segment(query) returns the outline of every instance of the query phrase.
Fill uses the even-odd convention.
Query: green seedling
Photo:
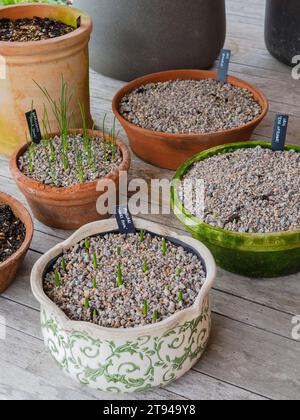
[[[182,273],[181,268],[177,268],[176,273],[176,277],[180,277]]]
[[[121,264],[119,263],[118,262],[117,278],[117,285],[119,288],[122,287],[123,283],[123,279],[122,272]]]
[[[121,254],[121,247],[119,246],[117,246],[116,251],[117,256],[120,256]]]
[[[148,302],[145,298],[143,308],[143,315],[146,317],[148,314]]]
[[[90,244],[88,239],[86,238],[84,242],[85,249],[88,250],[90,249]]]
[[[61,267],[63,271],[66,271],[66,263],[64,257],[63,257],[61,261]]]
[[[140,232],[140,241],[143,242],[145,237],[145,233],[144,229],[141,229]]]
[[[167,243],[165,238],[163,238],[162,241],[162,253],[165,257],[167,253]]]
[[[106,113],[103,119],[102,135],[103,141],[103,149],[104,157],[104,161],[107,162],[107,146],[106,131],[105,124],[107,115]]]
[[[158,318],[158,311],[156,310],[154,310],[153,315],[153,321],[156,322],[157,322]]]
[[[86,310],[90,308],[89,307],[90,303],[88,298],[85,298],[84,301],[84,307]]]
[[[92,287],[93,289],[97,289],[97,280],[95,276],[92,281]]]
[[[80,183],[83,183],[84,181],[83,166],[83,162],[82,153],[79,149],[76,143],[75,144],[75,149],[76,161],[78,178]]]
[[[94,307],[93,314],[93,318],[96,318],[98,315],[98,313],[96,309]]]
[[[183,302],[183,292],[181,291],[179,291],[178,296],[178,301],[179,303]]]
[[[147,260],[144,260],[143,267],[143,272],[146,273],[147,273],[149,269]]]
[[[57,269],[56,271],[55,269],[55,277],[54,279],[56,288],[59,288],[61,284],[61,279],[60,274]]]
[[[98,269],[97,255],[95,251],[93,254],[93,267],[96,269]]]

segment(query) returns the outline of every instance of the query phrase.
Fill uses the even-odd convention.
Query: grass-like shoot
[[[59,288],[61,284],[61,278],[60,274],[58,270],[55,270],[55,274],[54,272],[55,275],[54,280],[56,288]]]
[[[163,238],[162,241],[162,253],[165,257],[167,253],[167,243],[165,238]]]
[[[117,276],[117,284],[118,288],[122,287],[123,283],[123,279],[122,272],[121,264],[119,263],[118,263]]]

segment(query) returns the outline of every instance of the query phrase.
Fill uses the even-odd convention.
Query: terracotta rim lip
[[[197,140],[206,139],[212,137],[221,137],[225,135],[236,134],[244,130],[246,130],[256,126],[265,118],[269,110],[269,103],[267,98],[262,91],[244,80],[232,76],[228,76],[228,82],[235,86],[239,86],[241,84],[253,94],[259,97],[259,102],[262,109],[261,114],[255,119],[248,123],[236,128],[215,132],[192,134],[178,134],[162,132],[142,128],[131,123],[122,116],[119,111],[119,105],[122,99],[125,95],[141,85],[153,82],[153,77],[157,83],[159,76],[163,78],[170,75],[170,80],[180,79],[185,80],[192,79],[196,80],[209,79],[209,78],[216,79],[216,72],[208,70],[172,70],[154,73],[136,79],[126,85],[117,92],[113,99],[112,108],[114,113],[122,124],[143,135],[149,137],[158,137],[166,139]],[[191,77],[197,72],[200,78]],[[176,73],[178,77],[174,77],[174,73]]]
[[[87,229],[103,224],[109,220],[90,223],[82,227],[75,232],[70,238],[51,249],[38,260],[34,266],[31,275],[31,287],[34,295],[40,304],[45,306],[53,312],[58,318],[64,329],[73,331],[76,330],[87,331],[87,329],[110,336],[115,335],[124,338],[132,336],[154,333],[161,330],[165,331],[171,328],[185,316],[189,314],[192,318],[199,316],[205,298],[207,297],[215,282],[217,271],[215,260],[208,248],[200,242],[194,239],[176,233],[168,230],[168,236],[186,243],[200,254],[206,266],[207,274],[205,282],[200,291],[197,298],[192,306],[180,311],[160,322],[138,327],[124,329],[118,328],[116,329],[104,327],[91,323],[83,321],[73,321],[45,294],[43,287],[43,280],[38,277],[38,269],[42,264],[45,268],[49,260],[50,254],[56,249],[58,257],[62,250],[78,242],[77,237],[89,230]],[[138,218],[133,218],[135,224],[137,228],[144,228],[155,234],[152,230],[161,225]],[[102,232],[99,228],[99,233],[111,232],[118,229],[117,223],[114,219],[110,219],[111,227]]]
[[[22,244],[14,254],[4,261],[5,262],[0,263],[0,271],[6,269],[14,261],[21,257],[23,253],[25,253],[28,249],[32,240],[34,229],[33,222],[30,214],[26,208],[17,200],[13,197],[5,193],[0,192],[0,204],[5,204],[9,206],[15,215],[15,209],[18,209],[22,215],[17,216],[25,226],[26,230],[26,235],[24,240]]]
[[[71,200],[82,197],[83,194],[87,194],[91,191],[96,191],[97,184],[102,180],[113,179],[117,178],[122,171],[127,172],[129,171],[131,164],[131,156],[128,147],[121,140],[117,139],[117,145],[121,151],[122,161],[119,167],[114,171],[99,179],[82,184],[77,184],[70,186],[61,188],[47,185],[44,184],[24,175],[20,170],[18,166],[18,158],[23,155],[28,146],[25,144],[18,150],[14,154],[11,158],[9,163],[10,169],[17,182],[22,184],[29,189],[38,191],[38,195],[47,197],[49,199],[54,199],[62,200],[62,195],[69,196]],[[102,136],[102,131],[92,130],[87,130],[87,133],[92,136],[97,137]],[[52,137],[60,136],[59,132],[55,132],[48,135]],[[82,133],[82,130],[69,130],[69,134],[77,132]]]
[[[274,241],[276,238],[281,239],[290,238],[300,234],[300,230],[276,232],[264,234],[252,233],[239,233],[215,227],[205,223],[195,216],[192,215],[184,206],[178,194],[178,191],[174,184],[171,187],[171,203],[173,208],[175,208],[182,213],[184,217],[190,219],[194,226],[200,226],[211,232],[215,232],[224,236],[237,239],[250,240],[257,239]],[[270,147],[271,143],[260,141],[255,141],[247,142],[233,143],[215,147],[199,153],[193,157],[178,169],[173,179],[173,182],[180,181],[182,177],[183,170],[186,174],[188,170],[197,160],[196,158],[209,152],[215,152],[213,156],[227,148],[233,148],[238,149],[254,147],[255,146]],[[300,154],[300,146],[286,144],[287,150],[295,150]],[[252,246],[257,248],[259,253],[266,248],[264,244],[258,244],[256,243]],[[280,251],[281,249],[277,247],[275,243],[274,247],[274,251]],[[272,251],[271,246],[268,246],[267,250],[271,252]],[[289,249],[294,249],[299,248],[299,246],[294,246]],[[288,247],[282,247],[282,250],[286,250]],[[243,249],[244,244],[240,249]],[[220,245],[221,241],[217,243]]]
[[[40,9],[38,8],[58,9],[68,9],[74,12],[78,11],[78,16],[82,16],[81,26],[70,33],[58,37],[45,40],[24,42],[20,42],[0,41],[0,48],[6,48],[8,51],[19,50],[21,49],[23,53],[25,48],[27,50],[33,49],[33,50],[37,47],[45,47],[45,49],[49,49],[51,47],[58,48],[61,42],[73,39],[74,43],[86,33],[86,32],[91,33],[93,27],[92,18],[88,15],[80,10],[73,7],[52,4],[42,3],[22,3],[13,5],[0,7],[0,19],[1,17],[1,9],[5,10],[20,9],[33,8]]]

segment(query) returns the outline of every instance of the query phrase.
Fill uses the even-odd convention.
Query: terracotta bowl
[[[19,189],[25,196],[35,217],[42,223],[50,227],[61,229],[70,230],[76,229],[87,223],[110,217],[112,214],[102,215],[99,214],[96,207],[98,198],[104,193],[99,191],[99,183],[111,180],[115,183],[117,196],[118,199],[119,186],[122,174],[129,171],[131,163],[131,157],[128,147],[117,139],[117,145],[121,153],[123,159],[121,164],[115,172],[112,172],[102,179],[82,184],[78,184],[69,187],[59,188],[45,185],[26,176],[19,170],[18,163],[19,157],[23,155],[27,148],[27,145],[22,146],[12,157],[10,161],[10,169]],[[88,130],[88,136],[100,136],[102,132],[96,131]],[[60,135],[57,133],[52,133],[51,136]],[[80,130],[75,131],[80,133]]]
[[[22,204],[12,197],[4,193],[0,192],[0,204],[4,204],[9,206],[12,210],[15,216],[22,221],[26,228],[26,236],[24,241],[20,248],[10,257],[6,260],[0,264],[0,293],[4,292],[8,287],[14,279],[19,268],[23,261],[31,243],[34,228],[33,227],[33,223],[31,217],[29,213]]]
[[[184,80],[191,79],[198,80],[211,78],[216,79],[216,73],[212,71],[196,70],[178,70],[157,73],[138,78],[125,86],[116,94],[113,100],[113,111],[126,132],[128,136],[132,150],[138,156],[145,161],[159,167],[172,170],[176,170],[179,167],[187,160],[196,154],[204,150],[224,144],[229,143],[249,140],[254,130],[257,126],[265,117],[269,108],[268,101],[264,94],[254,87],[246,82],[231,76],[228,77],[228,82],[235,86],[245,88],[249,90],[260,104],[262,109],[260,116],[251,122],[241,127],[219,132],[213,132],[206,134],[174,134],[159,132],[141,128],[128,122],[119,112],[119,106],[122,99],[125,95],[141,85],[179,79]]]

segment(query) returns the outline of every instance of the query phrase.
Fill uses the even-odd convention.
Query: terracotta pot
[[[24,175],[18,168],[18,158],[23,155],[27,148],[25,144],[13,155],[10,161],[10,169],[19,189],[25,196],[35,217],[44,224],[50,227],[69,230],[76,229],[87,223],[110,217],[110,214],[104,215],[100,215],[97,211],[96,206],[97,200],[102,193],[96,190],[99,180],[83,184],[79,184],[69,187],[59,188],[51,186],[47,186]],[[119,185],[121,178],[121,172],[128,172],[130,167],[131,161],[130,153],[126,145],[119,141],[117,141],[123,160],[117,171],[111,173],[102,179],[106,180],[110,179],[115,183],[118,197]],[[102,134],[98,131],[88,130],[88,136],[98,136]],[[54,133],[50,136],[58,135],[58,133]]]
[[[226,19],[225,0],[103,0],[73,0],[74,6],[88,12],[94,18],[95,28],[90,44],[91,58],[91,66],[97,71],[113,78],[129,81],[137,77],[154,72],[179,68],[196,68],[207,69],[211,67],[218,56],[224,44],[226,32]]]
[[[211,318],[210,292],[216,277],[216,267],[213,257],[206,247],[196,240],[176,234],[164,226],[135,218],[134,222],[137,229],[143,229],[156,235],[167,237],[173,243],[179,242],[201,257],[206,270],[206,280],[193,305],[156,324],[124,329],[105,328],[91,323],[70,320],[55,303],[48,298],[43,289],[43,280],[46,268],[61,255],[63,249],[68,249],[82,240],[91,236],[112,232],[119,229],[114,219],[91,224],[83,227],[66,241],[56,246],[40,258],[33,268],[31,275],[31,285],[33,293],[41,306],[41,324],[45,345],[56,362],[66,374],[82,385],[101,391],[119,393],[132,393],[140,391],[148,391],[154,387],[165,386],[178,379],[192,368],[203,355],[209,340],[212,325]]]
[[[42,118],[43,106],[45,99],[39,88],[35,85],[34,80],[43,87],[47,88],[53,99],[59,99],[60,95],[61,81],[62,75],[73,93],[73,98],[70,107],[74,112],[71,123],[71,128],[82,128],[82,122],[79,110],[75,105],[79,98],[84,105],[87,117],[88,127],[92,127],[92,121],[90,113],[89,86],[89,67],[88,44],[92,28],[92,22],[89,16],[76,9],[62,6],[43,4],[21,4],[0,8],[0,18],[9,18],[14,19],[27,17],[31,18],[35,16],[46,17],[59,20],[76,27],[77,18],[81,15],[81,26],[71,33],[64,36],[44,41],[30,42],[0,42],[0,152],[9,155],[19,146],[24,143],[24,133],[27,127],[24,113],[30,111],[32,98],[40,119]],[[49,108],[48,108],[51,126],[54,132],[57,127]]]
[[[22,221],[26,228],[26,234],[25,239],[23,243],[19,249],[10,257],[6,260],[0,264],[0,293],[4,292],[8,287],[14,279],[19,268],[23,261],[31,243],[32,238],[33,234],[33,223],[30,215],[23,205],[16,200],[12,197],[4,193],[0,192],[0,204],[4,204],[9,206],[17,218]]]
[[[124,87],[117,93],[113,100],[113,111],[126,132],[130,142],[131,147],[135,154],[145,161],[159,167],[172,170],[176,170],[180,166],[187,160],[196,154],[204,150],[224,144],[229,143],[249,140],[256,126],[263,120],[267,113],[269,108],[268,101],[264,94],[248,83],[234,77],[229,76],[228,81],[235,86],[245,88],[252,92],[255,98],[260,104],[262,108],[262,112],[260,116],[251,122],[243,126],[225,131],[208,133],[209,134],[174,134],[158,132],[141,128],[128,122],[119,112],[119,105],[122,99],[125,95],[141,85],[180,79],[184,80],[189,79],[195,79],[197,80],[210,78],[215,79],[217,74],[213,71],[193,70],[179,70],[156,73],[135,80]]]

